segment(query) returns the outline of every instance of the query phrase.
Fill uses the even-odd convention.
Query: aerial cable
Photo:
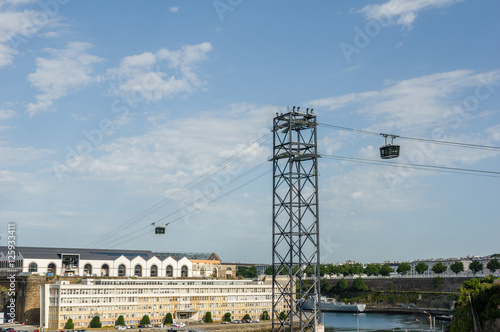
[[[272,171],[268,170],[261,174],[244,183],[233,189],[215,198],[209,202],[201,206],[197,207],[185,214],[170,222],[170,224],[171,224],[178,221],[195,212],[224,197],[245,186]],[[114,245],[111,247],[115,247],[128,242],[137,238],[150,234],[150,230],[147,231],[134,237],[121,242]]]
[[[136,223],[154,213],[170,203],[188,192],[192,188],[212,177],[222,170],[229,167],[262,144],[270,139],[265,137],[270,135],[271,131],[270,131],[265,134],[254,141],[218,165],[212,168],[199,177],[189,183],[172,195],[158,202],[149,208],[135,216],[116,228],[106,233],[97,239],[88,244],[86,248],[108,239],[115,232],[121,228],[125,228],[130,224]],[[254,146],[257,142],[258,146]],[[252,147],[251,150],[247,148]]]
[[[227,183],[220,186],[211,190],[211,191],[206,193],[195,201],[191,202],[187,207],[195,205],[201,200],[210,195],[218,191],[222,188],[232,183],[254,171],[264,165],[268,163],[265,161],[260,164],[256,166],[235,178]],[[108,245],[116,241],[127,237],[135,234],[143,228],[139,228],[119,237],[115,239],[110,240],[107,244]],[[170,225],[175,222],[180,220],[191,213],[201,208],[195,208],[189,212],[186,213],[174,220],[169,222]],[[177,210],[162,218],[155,221],[154,223],[157,223],[163,220],[168,219],[172,216],[182,210],[180,209]],[[243,185],[247,184],[253,180],[253,179],[243,184]],[[241,187],[239,185],[236,189],[229,191],[231,192]],[[209,202],[201,207],[203,207],[204,207],[211,203]],[[228,193],[221,195],[223,198]],[[212,199],[211,202],[215,201],[217,199]],[[150,229],[150,225],[148,225],[147,228]],[[257,178],[262,175],[261,173]]]
[[[440,171],[442,172],[475,175],[493,177],[500,177],[500,172],[472,169],[449,167],[432,165],[418,164],[408,163],[390,162],[386,162],[368,159],[358,158],[346,157],[331,155],[324,155],[320,155],[325,158],[332,159],[342,160],[354,162],[366,163],[387,166],[407,168],[413,168],[422,170],[435,171]]]
[[[500,151],[500,147],[486,145],[463,143],[459,142],[447,141],[431,139],[412,137],[406,136],[402,136],[398,135],[399,139],[402,139],[419,141],[438,144],[455,146],[469,148],[483,149],[487,150]],[[357,133],[361,133],[371,135],[379,135],[382,133],[370,131],[351,128],[322,123],[319,123],[320,126]]]

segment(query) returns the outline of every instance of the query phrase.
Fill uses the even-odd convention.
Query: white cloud
[[[17,113],[15,111],[11,110],[4,110],[0,109],[0,120],[6,120],[12,118],[17,117]]]
[[[37,103],[30,103],[27,108],[27,112],[31,117],[41,112],[49,111],[55,101],[98,79],[92,75],[94,65],[102,60],[98,57],[86,52],[91,46],[90,44],[81,42],[73,42],[68,44],[67,48],[62,50],[45,49],[52,56],[49,58],[36,58],[37,70],[28,76],[29,82],[35,87],[43,93],[36,95]]]
[[[429,128],[445,121],[451,114],[459,112],[455,109],[462,107],[462,103],[467,101],[468,97],[474,98],[479,88],[482,95],[488,93],[488,87],[484,86],[485,82],[495,82],[500,80],[500,71],[493,71],[479,74],[469,70],[460,70],[447,72],[428,75],[393,83],[381,90],[361,92],[315,100],[308,103],[316,109],[339,110],[344,108],[353,109],[357,112],[365,114],[373,119],[378,119],[377,128],[381,130],[397,128],[406,131],[413,131],[419,128]],[[464,93],[467,89],[471,90],[468,95]]]
[[[0,68],[12,64],[14,57],[18,52],[16,46],[20,43],[25,43],[26,38],[36,32],[38,29],[34,22],[35,11],[27,11],[29,10],[19,11],[6,10],[4,11],[0,11]],[[0,3],[0,9],[2,6]]]
[[[3,142],[0,142],[0,162],[4,167],[7,165],[20,165],[37,160],[45,158],[51,155],[53,152],[49,150],[45,149],[36,149],[32,147],[27,146],[15,147],[10,146]]]
[[[368,5],[362,8],[359,12],[365,15],[369,19],[376,20],[386,25],[398,24],[410,29],[417,16],[417,13],[425,9],[438,8],[451,5],[462,1],[464,0],[391,0],[382,4]]]
[[[190,93],[204,85],[204,81],[200,80],[195,72],[195,66],[200,62],[207,59],[207,54],[213,49],[210,43],[205,42],[197,45],[188,45],[183,47],[179,50],[173,51],[166,49],[161,49],[155,54],[148,52],[138,55],[125,57],[118,68],[113,68],[108,71],[109,78],[118,82],[112,86],[112,93],[119,95],[131,96],[135,98],[144,99],[148,101],[157,101],[165,98],[184,93]]]
[[[270,106],[264,107],[242,104],[244,105],[234,105],[229,109],[223,110],[217,113],[207,112],[199,114],[195,117],[176,120],[155,121],[149,131],[142,135],[118,139],[108,144],[102,144],[93,156],[81,156],[72,160],[67,170],[69,176],[79,174],[97,178],[106,181],[121,181],[129,183],[140,183],[149,190],[153,187],[162,186],[167,182],[173,188],[181,186],[187,181],[202,174],[230,156],[238,152],[243,148],[258,138],[269,132],[267,129],[273,115],[284,109]],[[244,161],[265,161],[269,155],[266,145],[253,144],[239,166],[245,166]]]
[[[177,7],[169,7],[169,11],[173,13],[174,13],[178,12],[179,8]]]

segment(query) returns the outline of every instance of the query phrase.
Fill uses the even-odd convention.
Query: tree
[[[394,269],[390,267],[388,263],[385,263],[380,269],[380,274],[383,276],[389,276],[390,274],[390,273],[394,272]]]
[[[120,315],[115,323],[115,326],[125,326],[124,318],[123,315]]]
[[[347,281],[343,278],[336,283],[335,288],[335,293],[337,294],[341,294],[348,290],[349,285],[348,285]]]
[[[398,273],[402,275],[406,275],[411,269],[411,266],[407,263],[401,263],[398,267],[396,271]]]
[[[457,261],[450,265],[450,269],[455,273],[457,274],[464,271],[464,266],[463,262]]]
[[[332,288],[330,283],[326,278],[322,278],[324,279],[321,279],[321,283],[320,285],[321,289],[321,293],[328,294]]]
[[[251,320],[251,318],[249,314],[245,314],[243,318],[241,319],[246,320]]]
[[[263,315],[262,313],[261,318],[263,321],[270,320],[270,317],[268,311],[263,311]]]
[[[492,272],[490,273],[495,273],[496,270],[500,269],[500,263],[496,258],[492,260],[491,260],[488,262],[486,267]]]
[[[432,266],[432,271],[437,274],[441,274],[445,272],[447,270],[447,266],[442,263],[443,262],[438,262]]]
[[[211,314],[211,312],[206,312],[204,320],[207,323],[211,323],[213,322]]]
[[[372,275],[376,275],[380,274],[380,272],[381,266],[378,264],[368,264],[366,267],[364,272],[368,275],[370,276]]]
[[[270,267],[266,268],[265,273],[267,275],[272,275],[274,274],[274,270],[273,266],[268,266]],[[280,275],[287,275],[289,270],[287,266],[283,266],[279,274]]]
[[[227,312],[225,315],[224,314],[223,321],[230,322],[231,322],[231,313]]]
[[[422,274],[428,270],[429,268],[429,266],[423,262],[419,262],[415,267],[415,269],[418,274]]]
[[[173,323],[172,313],[171,315],[171,313],[167,313],[164,320],[164,325],[169,325]]]
[[[258,271],[257,273],[257,268],[254,266],[249,267],[251,268],[244,267],[240,266],[242,267],[238,267],[236,276],[240,276],[240,275],[245,278],[253,278],[257,277]]]
[[[476,260],[469,264],[469,268],[475,275],[478,272],[483,270],[483,268],[484,268],[482,263]]]
[[[99,316],[94,316],[90,323],[90,327],[93,328],[101,328],[102,326],[102,324],[101,324]]]
[[[280,320],[286,320],[287,318],[287,314],[286,316],[285,312],[281,311],[283,312],[280,312],[279,316]]]
[[[148,315],[144,315],[141,320],[139,324],[144,325],[150,324],[150,319]]]
[[[74,329],[74,324],[71,318],[69,318],[64,327],[64,329]]]
[[[364,282],[364,280],[360,277],[355,279],[354,280],[351,286],[351,290],[354,291],[360,291],[358,292],[368,291],[369,289]]]

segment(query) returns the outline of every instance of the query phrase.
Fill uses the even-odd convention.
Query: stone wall
[[[472,279],[469,277],[464,277],[450,278],[441,278],[437,283],[435,278],[391,278],[369,279],[370,278],[363,279],[366,285],[371,289],[375,291],[405,291],[428,292],[457,292],[462,282]],[[352,280],[348,280],[349,286],[352,282]]]
[[[51,284],[61,280],[66,280],[73,284],[80,281],[82,277],[70,277],[56,276],[52,277],[40,276],[16,276],[15,281],[15,293],[16,315],[15,320],[21,322],[25,322],[29,324],[40,325],[40,286],[44,284]],[[0,310],[6,313],[8,309],[7,306],[10,300],[8,293],[10,282],[4,275],[0,279]],[[9,315],[5,314],[5,318],[9,319]]]

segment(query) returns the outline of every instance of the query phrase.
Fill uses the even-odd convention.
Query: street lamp
[[[432,318],[431,314],[425,311],[422,312],[429,315],[430,323],[430,331],[432,331]]]

